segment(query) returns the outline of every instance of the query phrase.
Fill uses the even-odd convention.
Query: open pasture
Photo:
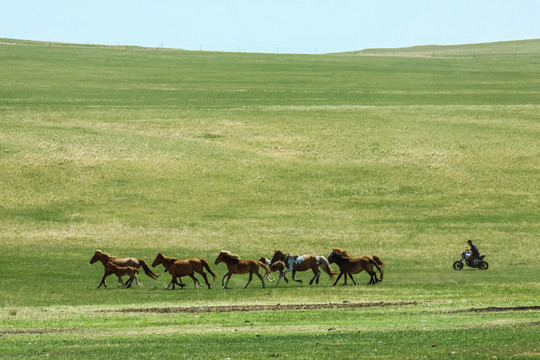
[[[500,56],[469,56],[475,50],[452,48],[451,58],[391,56],[229,54],[129,47],[122,48],[0,40],[0,358],[263,358],[539,358],[540,326],[540,216],[540,56],[529,54],[540,42],[515,43]],[[298,273],[304,283],[268,283],[264,290],[256,277],[246,290],[247,275],[233,275],[226,291],[219,286],[226,266],[213,263],[222,248],[247,259],[271,258],[274,249],[328,256],[334,247],[345,248],[354,255],[376,254],[386,262],[384,282],[369,287],[366,272],[354,276],[359,286],[331,286],[333,281],[323,272],[319,285],[308,286],[312,273]],[[219,278],[208,288],[193,289],[189,277],[183,290],[164,291],[171,277],[157,266],[158,281],[140,273],[141,288],[120,289],[112,275],[106,289],[97,289],[104,266],[88,262],[97,248],[119,257],[133,256],[151,263],[159,252],[176,258],[205,258]],[[487,256],[489,271],[450,268],[471,238]]]

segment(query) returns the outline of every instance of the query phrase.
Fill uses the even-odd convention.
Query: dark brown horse
[[[280,281],[282,277],[284,278],[287,283],[288,279],[284,276],[284,271],[286,268],[285,263],[282,261],[278,261],[274,263],[271,263],[267,258],[263,257],[261,257],[260,262],[265,264],[270,267],[271,272],[274,272],[279,271],[279,278],[276,287],[278,286]],[[266,275],[265,275],[268,281],[272,282],[274,280],[272,280]]]
[[[101,281],[97,288],[102,286],[106,287],[105,278],[110,275],[112,274],[106,270],[106,265],[111,261],[119,266],[130,266],[138,269],[142,267],[146,275],[147,275],[153,279],[157,279],[158,275],[154,274],[148,266],[145,260],[141,259],[133,258],[118,258],[110,255],[100,250],[96,250],[90,262],[92,264],[98,261],[102,263],[105,268],[105,272]],[[139,285],[138,279],[135,275],[135,281],[138,287]]]
[[[262,284],[262,288],[265,288],[265,282],[263,277],[259,273],[259,268],[263,268],[266,272],[266,276],[267,278],[271,271],[267,265],[259,261],[255,260],[243,260],[237,255],[225,250],[222,250],[216,259],[215,262],[216,265],[223,261],[226,265],[229,271],[222,277],[222,286],[226,289],[232,274],[244,274],[249,273],[249,277],[248,281],[244,286],[245,289],[248,286],[252,279],[253,273],[261,280]],[[224,285],[225,277],[228,277],[226,282]]]
[[[119,266],[111,261],[106,266],[106,270],[110,272],[111,274],[115,274],[118,278],[118,282],[125,288],[130,288],[135,277],[140,272],[137,268],[129,266]],[[129,277],[128,281],[124,284],[121,277],[126,275],[130,276]]]
[[[289,271],[292,271],[292,280],[299,282],[303,281],[295,278],[296,272],[299,271],[306,271],[312,269],[314,276],[310,281],[310,286],[315,281],[318,285],[321,272],[319,266],[330,276],[330,278],[334,277],[336,273],[330,269],[328,260],[324,256],[310,255],[304,255],[300,256],[289,253],[285,253],[280,250],[276,250],[270,263],[274,263],[278,261],[283,261],[287,267],[284,273],[284,278]]]
[[[161,263],[170,274],[171,274],[172,278],[171,282],[167,288],[172,284],[173,291],[176,283],[182,287],[185,286],[180,282],[179,284],[176,280],[184,276],[188,276],[192,278],[194,282],[194,288],[198,284],[202,286],[194,274],[196,272],[202,275],[209,289],[212,288],[211,287],[204,269],[206,269],[213,277],[215,279],[217,278],[216,274],[210,269],[208,262],[204,259],[191,258],[179,260],[175,258],[170,258],[165,256],[161,253],[158,253],[152,264],[153,268]]]
[[[383,273],[382,267],[384,264],[380,258],[376,256],[365,256],[357,258],[354,258],[349,255],[347,251],[339,248],[335,248],[328,258],[329,263],[336,263],[340,269],[340,273],[333,286],[337,284],[342,275],[345,275],[344,282],[345,286],[347,282],[347,274],[356,286],[356,282],[352,275],[360,272],[364,270],[370,275],[370,280],[367,284],[374,284],[380,281],[382,281]],[[378,280],[374,267],[378,269],[381,276]]]

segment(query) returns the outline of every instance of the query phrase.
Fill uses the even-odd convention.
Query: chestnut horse
[[[337,284],[342,275],[345,275],[344,282],[345,286],[347,282],[347,274],[356,286],[356,282],[352,275],[360,272],[364,270],[370,275],[370,280],[367,284],[374,284],[382,280],[383,276],[383,272],[382,267],[384,264],[380,258],[376,256],[370,256],[370,255],[357,258],[354,258],[349,255],[347,251],[336,247],[329,256],[327,260],[331,263],[336,263],[340,269],[340,273],[333,286]],[[376,273],[373,269],[374,267],[378,269],[381,279],[378,279]]]
[[[271,263],[267,258],[263,257],[259,260],[259,261],[265,264],[270,268],[271,272],[274,272],[279,271],[279,278],[276,287],[278,286],[280,281],[282,277],[284,278],[287,283],[288,279],[284,276],[284,271],[286,267],[284,262],[282,261],[278,261],[274,263]],[[274,280],[272,280],[266,275],[265,275],[268,281],[272,282]]]
[[[261,280],[262,284],[262,288],[265,288],[265,282],[263,277],[259,273],[259,268],[263,268],[266,272],[266,276],[267,278],[271,271],[267,265],[259,261],[255,260],[244,260],[240,259],[239,255],[230,253],[230,251],[222,250],[216,259],[215,262],[216,265],[223,261],[226,265],[229,271],[222,277],[222,285],[226,290],[232,274],[244,274],[249,273],[249,277],[248,281],[244,286],[245,289],[248,286],[252,279],[253,273]],[[228,277],[226,282],[224,285],[225,277]]]
[[[270,263],[274,263],[278,261],[282,261],[286,264],[287,268],[284,273],[284,277],[290,271],[292,271],[292,279],[297,282],[302,282],[302,280],[295,278],[296,272],[299,271],[306,271],[310,269],[314,272],[314,277],[309,281],[311,286],[314,280],[318,285],[321,272],[318,267],[321,266],[326,273],[332,278],[337,274],[330,268],[328,260],[324,256],[310,255],[304,255],[300,256],[289,253],[285,253],[280,250],[276,250]]]
[[[171,258],[163,255],[162,253],[158,253],[152,264],[153,267],[162,264],[172,277],[171,283],[167,287],[167,288],[172,284],[173,291],[176,283],[181,287],[185,286],[181,283],[181,277],[188,276],[192,278],[194,282],[194,289],[198,283],[201,287],[202,286],[198,280],[194,275],[194,271],[202,275],[209,289],[212,288],[211,287],[206,274],[203,269],[204,267],[216,280],[217,276],[210,268],[208,262],[204,259],[191,258],[187,259],[179,260],[175,258]],[[180,283],[176,282],[177,278],[180,278]]]
[[[142,267],[146,275],[147,275],[153,279],[157,279],[158,275],[154,274],[150,269],[147,264],[145,260],[141,259],[131,258],[118,258],[110,255],[100,250],[96,250],[90,262],[92,264],[98,261],[102,263],[105,268],[105,272],[101,281],[97,288],[101,287],[102,285],[107,286],[105,280],[107,276],[111,275],[111,273],[107,272],[106,265],[111,261],[117,265],[122,266],[130,266],[139,269],[139,267]],[[139,285],[138,279],[135,275],[135,281],[138,287]]]
[[[137,268],[129,266],[120,266],[111,261],[106,265],[106,271],[110,271],[111,274],[115,274],[118,278],[118,282],[125,288],[130,288],[135,277],[139,272]],[[125,284],[122,280],[122,276],[126,276],[124,275],[129,275],[129,280]]]
[[[379,271],[380,281],[375,275],[375,279],[379,282],[383,281],[384,272],[383,271],[384,263],[378,256],[374,255],[365,255],[361,258],[365,258],[369,260]],[[336,247],[335,251],[345,256],[350,257],[347,251]]]

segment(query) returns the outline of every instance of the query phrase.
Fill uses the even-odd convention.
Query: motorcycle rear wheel
[[[453,269],[456,270],[462,270],[464,265],[463,264],[461,261],[455,261],[453,264]]]
[[[478,267],[481,270],[487,270],[489,266],[489,265],[485,260],[484,262],[483,260],[479,262]]]

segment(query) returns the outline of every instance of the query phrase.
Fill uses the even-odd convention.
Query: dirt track
[[[373,308],[380,307],[397,307],[418,305],[439,304],[445,302],[435,302],[412,301],[408,302],[384,302],[362,303],[353,303],[349,302],[335,303],[303,304],[287,304],[265,305],[239,305],[217,306],[172,307],[127,308],[116,310],[117,312],[152,313],[197,313],[220,312],[242,312],[265,311],[287,311],[310,310],[333,309]],[[540,310],[540,306],[520,306],[518,307],[497,307],[475,308],[451,311],[449,313],[468,312],[494,312],[517,311],[531,311]]]
[[[345,301],[341,303],[298,304],[255,305],[200,306],[192,307],[166,307],[162,308],[158,307],[148,308],[126,308],[118,310],[118,312],[138,312],[161,313],[194,313],[217,312],[242,312],[265,311],[280,311],[332,309],[363,308],[381,307],[404,306],[427,304],[426,302],[411,301],[409,302],[384,302],[362,303],[353,303]]]
[[[540,306],[519,306],[515,307],[495,307],[477,308],[473,308],[453,311],[454,313],[467,312],[496,312],[517,311],[535,311],[540,310]]]

